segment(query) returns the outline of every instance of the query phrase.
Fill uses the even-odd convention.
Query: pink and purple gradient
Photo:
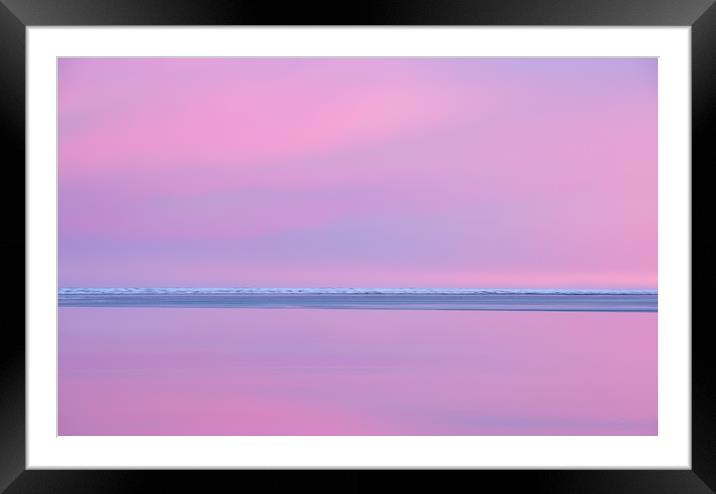
[[[59,286],[64,287],[223,287],[404,287],[657,288],[657,59],[268,59],[59,59]],[[619,313],[140,308],[64,308],[59,310],[59,435],[657,435],[657,314]]]
[[[320,310],[61,308],[60,317],[59,435],[657,435],[657,362],[656,313],[615,313]]]
[[[59,286],[368,286],[656,288],[657,281],[657,59],[80,59],[59,59]]]

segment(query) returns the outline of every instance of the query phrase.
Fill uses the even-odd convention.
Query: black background
[[[0,0],[0,166],[3,233],[0,242],[4,273],[17,281],[6,280],[0,346],[0,492],[17,493],[161,492],[181,488],[202,491],[225,490],[290,490],[300,487],[316,490],[368,492],[389,487],[366,471],[326,471],[320,480],[298,472],[279,477],[273,471],[98,471],[53,471],[25,470],[25,365],[24,290],[17,289],[20,278],[25,287],[25,176],[25,27],[63,25],[459,25],[692,26],[692,171],[716,165],[716,96],[716,7],[713,0],[399,0],[321,3],[296,1],[157,0]],[[567,493],[716,493],[716,404],[713,381],[716,374],[709,343],[710,326],[692,324],[692,470],[604,471],[455,471],[448,484],[443,473],[417,471],[410,479],[437,491],[467,489],[477,491]],[[705,202],[698,207],[692,190],[692,214],[694,219],[708,211]],[[711,272],[703,262],[698,272],[692,272],[692,283],[706,278]],[[698,290],[693,286],[693,302],[710,295],[711,289]],[[397,487],[401,492],[414,487],[403,477]],[[713,254],[716,243],[711,239],[709,253]],[[305,483],[297,483],[299,474]]]

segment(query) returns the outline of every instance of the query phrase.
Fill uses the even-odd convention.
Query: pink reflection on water
[[[213,309],[64,308],[60,310],[59,434],[66,435],[657,435],[657,313],[580,313],[536,312]]]

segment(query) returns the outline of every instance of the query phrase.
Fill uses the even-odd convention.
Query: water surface
[[[173,308],[59,308],[59,434],[64,435],[653,435],[657,433],[657,313],[468,311]]]

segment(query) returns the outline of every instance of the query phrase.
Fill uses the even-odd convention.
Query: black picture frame
[[[512,25],[637,26],[692,26],[692,162],[703,169],[716,163],[712,132],[716,118],[716,5],[713,0],[368,0],[348,3],[336,2],[329,5],[294,2],[207,0],[0,0],[0,113],[3,165],[3,200],[7,238],[3,240],[7,270],[21,270],[19,259],[25,259],[25,217],[14,213],[24,199],[25,122],[25,30],[27,26],[178,25]],[[19,322],[5,318],[0,349],[0,490],[9,493],[42,492],[62,493],[129,492],[140,490],[172,489],[172,485],[206,491],[217,481],[246,479],[247,471],[198,471],[94,470],[90,471],[32,470],[25,469],[25,342],[24,311]],[[557,492],[701,493],[716,492],[716,405],[712,378],[716,373],[708,343],[709,326],[692,324],[692,470],[482,470],[470,472],[472,485],[479,486],[497,481],[500,491]],[[358,471],[330,473],[338,478],[320,482],[332,490],[354,489],[369,490],[379,486]],[[5,304],[17,314],[24,305],[24,291],[10,286]],[[280,487],[274,475],[266,485],[270,488]],[[702,295],[693,289],[693,300]]]

